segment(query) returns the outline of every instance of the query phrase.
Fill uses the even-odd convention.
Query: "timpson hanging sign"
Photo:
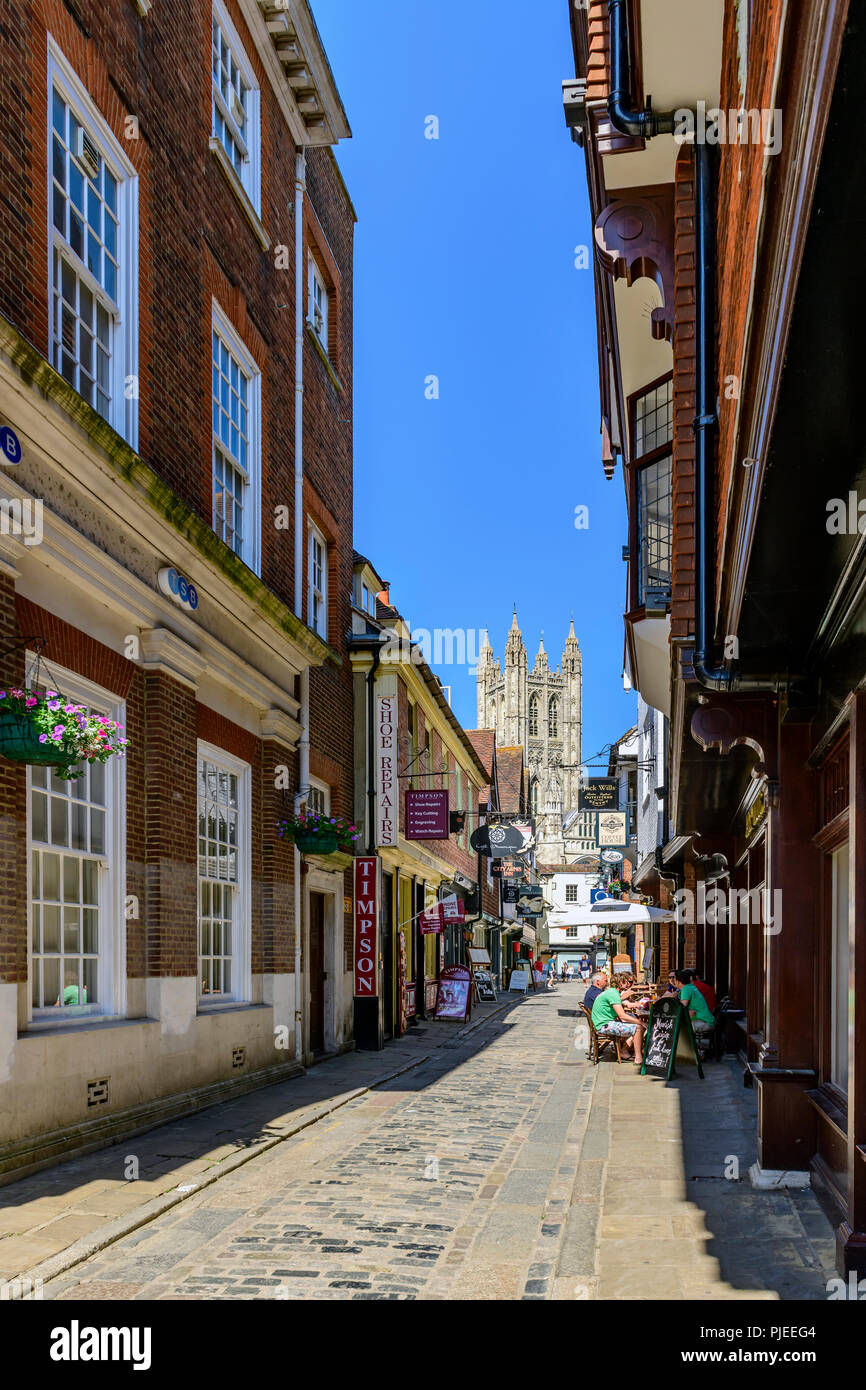
[[[377,996],[378,992],[378,951],[379,859],[373,855],[354,859],[354,929],[355,933],[354,972],[354,994],[356,998]]]
[[[376,846],[396,846],[398,842],[398,819],[399,797],[397,770],[398,743],[397,738],[398,702],[396,694],[377,697],[376,745]]]

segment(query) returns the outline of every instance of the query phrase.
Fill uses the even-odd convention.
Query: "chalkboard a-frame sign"
[[[644,1046],[644,1057],[640,1075],[648,1074],[669,1079],[675,1075],[675,1064],[678,1042],[681,1035],[693,1054],[698,1076],[703,1079],[703,1072],[689,1013],[680,1000],[672,997],[664,997],[655,1003],[652,1009]]]

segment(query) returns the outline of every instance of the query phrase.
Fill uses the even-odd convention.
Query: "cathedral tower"
[[[522,746],[529,775],[529,800],[537,825],[537,852],[540,862],[560,862],[564,853],[563,818],[577,809],[582,748],[582,661],[572,619],[560,667],[551,668],[542,637],[532,669],[528,668],[527,653],[515,611],[506,644],[503,667],[495,657],[486,632],[477,669],[478,726],[495,729],[498,746]]]

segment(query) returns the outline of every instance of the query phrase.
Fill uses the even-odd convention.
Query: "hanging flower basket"
[[[84,775],[84,764],[91,762],[105,763],[110,756],[123,756],[128,741],[121,736],[123,727],[107,717],[88,713],[85,706],[77,704],[52,689],[43,692],[26,688],[15,688],[8,691],[0,689],[0,754],[10,761],[54,766],[59,778],[73,780]]]
[[[316,813],[306,813],[278,822],[277,829],[279,836],[292,839],[301,853],[329,855],[337,851],[338,847],[346,852],[352,852],[357,835],[355,826],[338,817],[330,817]]]

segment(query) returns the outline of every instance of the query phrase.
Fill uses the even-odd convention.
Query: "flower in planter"
[[[13,688],[0,693],[0,726],[4,715],[12,715],[14,723],[29,725],[36,741],[50,754],[58,777],[71,781],[85,774],[82,762],[105,762],[110,756],[123,756],[129,741],[121,737],[122,726],[107,717],[88,714],[85,706],[79,705],[51,690],[43,692]],[[7,756],[27,762],[25,745],[13,754],[11,745],[7,745]]]
[[[305,838],[313,836],[332,842],[335,835],[339,844],[350,844],[358,839],[357,828],[340,817],[327,817],[314,812],[300,812],[298,815],[284,819],[277,823],[278,835],[295,840],[299,834]]]

